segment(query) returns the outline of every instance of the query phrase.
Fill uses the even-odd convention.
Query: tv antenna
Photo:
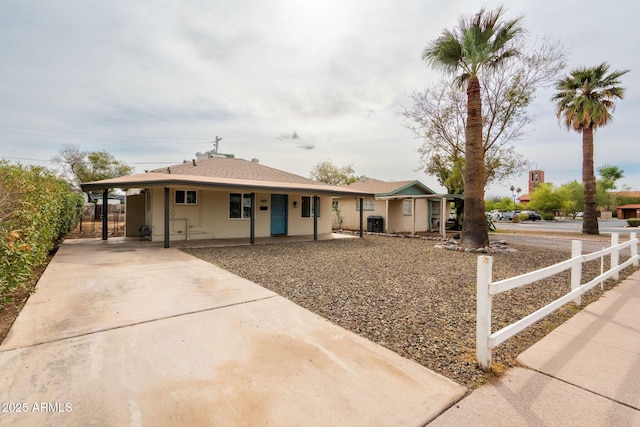
[[[214,153],[218,153],[219,146],[219,142],[223,139],[217,136],[216,135],[215,139],[216,140],[211,142],[214,144],[214,148],[213,151]]]

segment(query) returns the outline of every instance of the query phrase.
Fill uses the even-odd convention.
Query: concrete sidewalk
[[[166,249],[142,242],[113,239],[106,242],[98,240],[65,241],[41,278],[36,293],[30,298],[0,348],[0,425],[150,425],[282,426],[297,425],[355,426],[424,425],[465,395],[467,389],[419,365],[335,325],[264,288],[173,248]]]
[[[518,361],[527,368],[513,368],[494,383],[480,387],[435,420],[429,426],[458,426],[462,425],[491,426],[640,426],[640,271],[636,271],[629,277],[520,355]]]

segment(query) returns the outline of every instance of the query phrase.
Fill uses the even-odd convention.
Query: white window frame
[[[232,220],[244,220],[251,219],[251,193],[233,193],[229,192],[228,214],[228,218]],[[241,204],[240,209],[240,217],[231,217],[231,200],[233,195],[239,195]]]
[[[363,199],[363,211],[374,211],[375,209],[375,200],[371,200]],[[359,200],[356,200],[356,211],[360,211],[360,205]]]
[[[412,216],[413,214],[413,203],[412,199],[403,199],[403,215],[406,216]]]
[[[198,201],[198,194],[197,190],[179,189],[174,189],[174,197],[173,201],[175,205],[188,206],[196,206]],[[178,193],[183,193],[183,202],[177,202]],[[190,192],[194,198],[191,202],[189,196]]]
[[[306,219],[310,218],[314,218],[314,205],[313,201],[315,196],[302,196],[301,201],[301,218]],[[318,218],[320,217],[321,209],[321,199],[322,198],[318,197]],[[308,216],[305,215],[305,200],[307,200],[309,205],[306,209],[308,210]]]

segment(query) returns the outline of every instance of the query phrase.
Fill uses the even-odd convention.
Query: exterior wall
[[[183,205],[174,203],[174,189],[170,189],[170,241],[185,240],[239,238],[250,238],[250,218],[229,218],[229,201],[230,193],[250,194],[249,190],[218,191],[193,188],[178,188],[182,190],[197,190],[197,205]],[[147,190],[145,202],[145,224],[151,225],[152,230],[151,241],[164,241],[164,189]],[[288,235],[313,235],[313,218],[302,218],[302,194],[288,194]],[[255,237],[267,237],[271,235],[271,193],[255,193]],[[320,216],[318,220],[318,234],[326,234],[331,232],[331,197],[320,197]]]
[[[360,199],[355,198],[339,198],[333,200],[338,201],[338,206],[343,217],[343,221],[342,228],[348,230],[360,230],[360,212],[357,208]],[[370,197],[368,198],[362,198],[365,200],[374,201],[374,210],[363,210],[363,229],[366,231],[368,216],[385,216],[385,202],[380,200],[375,200]],[[331,214],[334,218],[333,222],[336,228],[338,227],[335,211]]]
[[[415,217],[415,232],[422,232],[427,231],[431,228],[429,222],[430,214],[427,199],[421,198],[415,199],[415,209],[409,217],[403,214],[403,199],[389,200],[389,218],[387,218],[386,205],[386,200],[374,200],[374,209],[372,210],[364,210],[363,215],[363,227],[366,231],[368,216],[380,216],[384,218],[384,228],[390,232],[412,232]],[[360,199],[350,198],[333,199],[338,201],[338,206],[343,217],[343,221],[342,228],[349,230],[359,230],[360,224],[360,211],[356,209]],[[334,229],[338,227],[337,215],[335,212],[332,213]],[[364,198],[364,200],[373,200],[372,198]],[[435,214],[439,213],[436,209]]]

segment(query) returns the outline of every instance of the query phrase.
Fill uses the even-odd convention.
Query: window
[[[251,219],[251,194],[230,193],[229,202],[229,218],[244,219]]]
[[[374,211],[375,209],[374,205],[375,201],[373,200],[363,200],[363,211]],[[360,205],[359,200],[356,200],[356,210],[359,211],[360,209]]]
[[[175,190],[174,195],[174,204],[193,205],[197,205],[197,190]]]
[[[309,196],[302,196],[302,218],[313,218],[314,214],[313,197]],[[320,200],[318,197],[318,217],[320,217]]]
[[[403,215],[406,216],[411,216],[412,214],[412,204],[413,204],[411,199],[404,199],[403,202]]]

